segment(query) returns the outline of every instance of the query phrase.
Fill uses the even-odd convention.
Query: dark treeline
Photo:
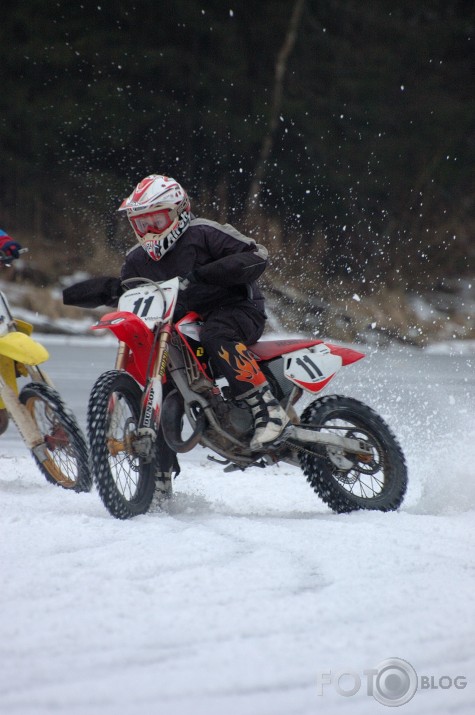
[[[136,182],[148,173],[168,173],[188,188],[196,209],[265,234],[289,265],[312,256],[329,276],[352,276],[369,286],[403,277],[408,285],[425,287],[442,278],[473,272],[475,215],[473,202],[474,116],[474,2],[458,0],[249,0],[102,1],[26,0],[3,7],[0,31],[1,112],[0,117],[0,226],[68,246],[68,260],[75,261],[93,241],[119,242],[121,227],[116,225],[115,208]]]

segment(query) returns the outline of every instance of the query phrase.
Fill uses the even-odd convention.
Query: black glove
[[[124,291],[121,284],[121,279],[114,277],[103,276],[86,280],[75,284],[63,290],[63,303],[66,305],[72,305],[85,308],[95,308],[102,305],[109,306],[116,306],[120,297]]]
[[[0,237],[0,251],[6,258],[13,259],[18,259],[20,256],[20,251],[22,247],[18,242],[8,237]]]
[[[183,278],[179,276],[179,286],[180,290],[185,290],[191,286],[189,285],[195,284],[199,282],[199,280],[195,272],[191,271]]]

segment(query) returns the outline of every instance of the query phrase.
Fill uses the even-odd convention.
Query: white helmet
[[[142,180],[136,187],[130,196],[122,202],[119,211],[126,210],[129,221],[139,242],[152,259],[157,261],[161,259],[183,233],[190,223],[190,203],[187,195],[183,188],[172,178],[160,175],[150,175]]]

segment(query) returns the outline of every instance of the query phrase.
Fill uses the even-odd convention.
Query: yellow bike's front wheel
[[[61,487],[79,492],[84,491],[90,491],[92,484],[92,479],[89,467],[88,451],[85,439],[72,412],[66,407],[59,394],[49,386],[40,382],[26,384],[22,389],[19,396],[20,400],[26,407],[44,440],[47,456],[46,460],[40,461],[33,455],[40,470],[48,481]]]

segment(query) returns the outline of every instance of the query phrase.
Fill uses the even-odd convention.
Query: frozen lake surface
[[[0,714],[7,715],[312,715],[316,713],[388,713],[387,707],[367,692],[375,687],[380,700],[393,681],[405,675],[403,660],[415,669],[417,691],[400,712],[470,715],[475,711],[474,599],[475,511],[475,356],[432,354],[406,348],[367,351],[368,358],[341,372],[326,391],[351,395],[371,405],[387,419],[403,446],[409,466],[409,490],[403,507],[397,513],[361,512],[336,516],[312,492],[298,469],[285,465],[225,475],[201,448],[181,457],[182,472],[175,483],[175,498],[169,513],[155,513],[121,523],[110,516],[95,493],[77,495],[46,483],[12,427],[0,439],[0,559],[2,578],[0,613]],[[48,372],[84,428],[89,390],[100,372],[113,367],[115,348],[92,341],[49,340]],[[387,677],[366,674],[392,658],[403,659],[386,666]]]

